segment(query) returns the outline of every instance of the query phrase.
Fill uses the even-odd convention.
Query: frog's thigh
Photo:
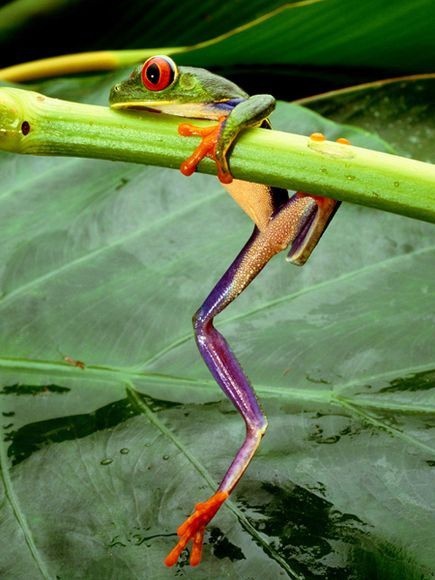
[[[257,226],[260,231],[264,230],[269,222],[274,209],[272,193],[271,188],[265,185],[247,182],[235,179],[229,184],[225,184],[225,188],[231,196],[252,220]]]

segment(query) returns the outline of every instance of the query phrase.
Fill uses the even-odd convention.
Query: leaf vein
[[[29,527],[26,519],[22,511],[10,477],[6,452],[5,445],[3,438],[0,444],[0,470],[1,478],[3,482],[5,491],[5,495],[11,507],[13,513],[23,534],[27,546],[33,559],[35,562],[43,578],[47,580],[50,580],[51,576],[48,571],[36,546],[34,541],[32,532]]]

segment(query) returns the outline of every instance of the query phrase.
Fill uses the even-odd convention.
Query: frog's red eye
[[[168,56],[154,56],[147,60],[142,67],[141,76],[143,84],[148,90],[155,91],[160,91],[169,87],[175,80],[177,73],[177,68],[174,62]]]

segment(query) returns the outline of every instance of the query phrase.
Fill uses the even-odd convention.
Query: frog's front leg
[[[246,425],[246,436],[239,450],[223,478],[216,492],[206,501],[196,505],[193,514],[178,528],[179,542],[166,558],[166,565],[171,566],[175,564],[184,548],[192,540],[193,546],[190,558],[190,565],[200,564],[203,538],[206,526],[235,487],[251,460],[267,427],[267,421],[259,406],[249,381],[222,334],[213,325],[213,319],[241,293],[274,255],[284,249],[292,242],[307,234],[309,227],[318,211],[318,204],[314,198],[307,196],[293,195],[272,217],[267,227],[263,230],[255,229],[249,241],[217,284],[194,317],[194,326],[197,344],[205,363],[221,388],[243,417]]]
[[[216,161],[219,180],[223,183],[231,183],[232,177],[228,162],[228,152],[241,130],[260,125],[263,121],[273,110],[275,106],[275,99],[270,95],[255,95],[238,103],[231,109],[229,114],[224,109],[231,106],[224,103],[220,105],[223,113],[218,118],[218,124],[206,127],[199,127],[186,123],[179,124],[179,134],[185,136],[198,136],[202,138],[201,142],[189,158],[182,163],[180,169],[184,175],[192,175],[200,161],[207,155]]]

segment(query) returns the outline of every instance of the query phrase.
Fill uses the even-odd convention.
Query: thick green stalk
[[[152,49],[143,49],[116,51],[100,51],[77,53],[57,56],[21,63],[0,69],[0,79],[12,82],[26,82],[31,80],[92,71],[114,70],[123,66],[131,66],[156,54],[156,48]],[[159,49],[159,53],[174,55],[183,51],[185,47],[166,47]]]
[[[327,141],[317,141],[308,137],[275,131],[254,129],[245,131],[238,141],[231,156],[231,167],[233,174],[237,178],[305,191],[365,205],[417,218],[435,223],[435,166],[406,158]],[[191,153],[196,140],[180,137],[176,131],[181,120],[170,116],[132,112],[117,112],[105,107],[81,104],[49,98],[34,92],[11,88],[0,88],[0,149],[17,153],[90,157],[150,164],[176,168]],[[207,159],[200,163],[200,172],[215,173],[214,162]]]

